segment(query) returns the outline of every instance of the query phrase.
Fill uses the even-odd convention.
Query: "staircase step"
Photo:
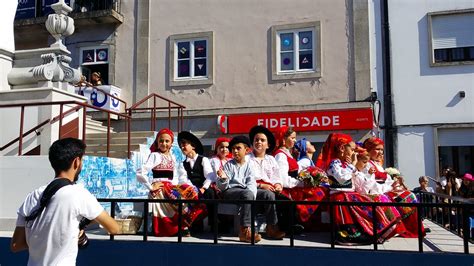
[[[88,139],[86,134],[86,139],[87,145],[104,144],[106,144],[107,139],[105,138],[107,137],[101,138],[94,138]],[[114,133],[111,134],[110,144],[127,144],[128,138],[122,138],[114,136]],[[145,144],[147,141],[147,137],[131,137],[130,142],[132,145],[135,144]]]
[[[107,149],[107,144],[105,143],[101,144],[87,144],[87,151],[91,152],[106,151]],[[126,152],[128,148],[128,145],[126,144],[110,144],[109,150],[111,151],[118,152],[122,151]],[[132,144],[131,143],[130,148],[131,151],[138,150],[140,146],[138,145],[140,144]]]
[[[126,151],[110,151],[109,153],[109,157],[114,158],[128,158],[128,152]],[[107,157],[107,155],[106,151],[102,151],[90,152],[86,150],[85,155],[91,156],[106,157]]]
[[[106,134],[107,130],[107,127],[92,125],[86,125],[86,134]],[[113,130],[113,128],[111,128],[111,133],[116,133]]]
[[[152,137],[154,136],[154,132],[150,131],[132,131],[134,132],[130,132],[131,138],[140,137]],[[91,139],[102,139],[107,138],[107,137],[106,133],[91,133],[86,135],[86,139],[90,140]],[[116,132],[112,134],[111,135],[111,139],[118,138],[127,138],[129,133],[125,132]]]

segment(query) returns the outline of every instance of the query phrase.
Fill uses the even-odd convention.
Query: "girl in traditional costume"
[[[330,197],[331,201],[347,202],[372,202],[372,198],[356,192],[353,181],[357,170],[354,165],[356,160],[354,152],[355,148],[355,144],[349,135],[338,133],[332,133],[328,137],[323,146],[323,150],[318,159],[317,166],[326,170],[331,183],[330,188]],[[373,230],[372,208],[367,206],[335,206],[334,211],[335,222],[337,227],[336,240],[339,243],[344,245],[361,244],[368,244],[372,242]],[[387,217],[382,208],[376,208],[375,213],[377,217],[377,230],[378,242],[384,242],[395,228],[398,221],[395,217]]]
[[[379,138],[373,137],[365,140],[363,146],[369,152],[370,159],[368,166],[374,173],[376,181],[384,188],[378,193],[387,195],[393,202],[412,203],[418,202],[417,201],[416,195],[408,190],[404,189],[403,182],[402,180],[398,181],[394,180],[383,168],[384,142]],[[413,238],[418,237],[417,214],[415,207],[397,207],[398,210],[402,217],[402,222],[406,232],[400,233],[400,236],[408,238]],[[424,235],[424,228],[421,229]]]
[[[175,157],[171,152],[174,135],[171,130],[166,128],[159,131],[155,140],[150,149],[151,152],[147,160],[141,167],[137,169],[137,180],[146,186],[150,191],[149,198],[154,199],[198,199],[198,190],[190,181],[182,164],[176,161]],[[177,234],[178,230],[178,205],[171,203],[149,203],[153,214],[153,232],[155,236],[173,236]],[[182,227],[185,237],[188,233],[188,228],[192,223],[201,213],[203,209],[195,208],[189,204],[183,204],[182,211]],[[151,171],[152,177],[148,178]]]
[[[277,148],[273,153],[278,164],[280,176],[283,184],[283,189],[281,193],[284,198],[278,197],[276,199],[287,199],[299,201],[321,201],[329,196],[326,188],[322,187],[305,187],[305,183],[297,178],[300,170],[300,167],[290,152],[294,147],[296,140],[296,132],[291,127],[283,126],[275,133],[276,143]],[[297,205],[297,218],[299,222],[306,226],[309,222],[312,215],[316,212],[318,205]],[[288,214],[289,212],[288,205],[284,204],[279,204],[278,211],[282,216],[282,227],[286,229],[286,225],[289,218]],[[299,231],[302,226],[298,225],[294,228]]]
[[[231,159],[231,153],[230,155],[229,145],[230,139],[225,137],[220,137],[218,138],[217,138],[214,146],[214,150],[215,156],[214,156],[210,159],[210,163],[213,170],[213,177],[215,181],[217,178],[217,174],[218,170],[223,169],[224,165]]]
[[[306,140],[306,138],[304,138],[297,141],[296,140],[295,148],[298,152],[298,157],[297,162],[299,166],[300,169],[305,169],[309,167],[314,167],[315,165],[312,159],[314,154],[316,151],[315,147],[312,145],[310,141]]]

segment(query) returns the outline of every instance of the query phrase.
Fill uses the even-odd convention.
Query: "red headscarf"
[[[339,133],[331,133],[328,137],[326,141],[323,146],[321,153],[319,154],[316,166],[326,171],[330,164],[333,159],[337,158],[337,151],[340,147],[348,144],[353,141],[350,135]]]
[[[214,149],[215,154],[217,154],[217,150],[220,145],[224,142],[228,142],[229,144],[230,140],[230,139],[226,137],[220,137],[216,139]],[[232,156],[231,152],[229,152],[227,156],[229,158],[233,157]],[[230,150],[230,147],[229,148]]]
[[[174,134],[171,130],[167,128],[162,128],[158,133],[154,142],[153,143],[150,147],[150,151],[152,152],[156,152],[158,149],[157,144],[159,139],[162,134],[168,134],[171,138],[172,143],[174,140]]]
[[[381,139],[376,137],[373,137],[366,139],[363,144],[363,148],[367,149],[369,152],[374,149],[379,145],[384,145],[384,141]]]
[[[285,137],[291,129],[287,126],[283,126],[279,128],[278,128],[276,132],[274,133],[276,142],[275,149],[277,149],[283,145],[283,140],[284,142]]]

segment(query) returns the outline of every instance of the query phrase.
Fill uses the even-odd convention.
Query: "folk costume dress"
[[[417,211],[415,207],[399,206],[397,209],[401,215],[403,227],[405,228],[405,231],[398,234],[402,237],[409,238],[414,238],[418,237],[417,215]],[[415,194],[408,190],[401,190],[397,191],[393,190],[390,190],[384,193],[392,202],[410,203],[414,203],[418,202]],[[390,182],[393,183],[393,179],[386,173],[381,165],[376,162],[371,160],[369,164],[374,167],[376,171],[375,176],[381,176],[386,175],[385,182],[391,185]],[[424,235],[424,228],[421,229]]]
[[[275,153],[275,158],[280,168],[280,175],[284,181],[283,182],[283,186],[284,188],[281,194],[290,200],[301,201],[321,201],[328,197],[328,190],[323,187],[304,187],[304,182],[295,178],[298,175],[299,169],[298,163],[286,149],[278,149]],[[298,216],[297,216],[300,222],[304,223],[308,222],[311,217],[316,211],[319,205],[297,205],[296,208]]]
[[[418,201],[415,194],[407,190],[401,190],[395,191],[391,189],[392,185],[394,181],[385,171],[383,167],[378,161],[370,160],[368,164],[372,167],[375,171],[374,175],[377,182],[382,185],[384,194],[389,197],[392,202],[413,203],[419,202]],[[405,228],[405,232],[401,233],[400,232],[400,236],[408,238],[413,238],[418,237],[417,214],[416,208],[410,207],[396,207],[402,218],[403,227]],[[375,137],[366,140],[363,145],[365,149],[369,152],[374,149],[379,145],[384,145],[383,140]],[[421,229],[424,235],[424,228]]]
[[[353,141],[349,135],[337,133],[331,133],[323,146],[323,150],[318,159],[317,166],[325,170],[330,180],[330,200],[338,202],[373,202],[369,196],[355,192],[353,180],[356,170],[354,165],[342,161],[336,157],[336,149],[342,145],[346,145]],[[342,244],[366,244],[370,243],[373,232],[372,208],[368,206],[343,206],[339,205],[334,207],[334,221],[337,227],[336,239]],[[399,221],[396,217],[388,217],[381,208],[376,208],[378,241],[383,242],[389,237]]]
[[[155,142],[150,149],[152,151],[147,160],[137,171],[137,180],[146,186],[150,191],[149,198],[154,199],[198,199],[198,190],[190,181],[187,177],[185,170],[181,163],[176,163],[176,159],[172,154],[166,155],[156,150]],[[178,230],[178,205],[171,203],[151,203],[149,205],[153,215],[153,232],[155,236],[173,236],[177,234]],[[182,210],[182,229],[189,227],[196,218],[203,212],[202,208],[196,208],[190,204],[183,204]],[[158,134],[157,138],[164,133],[168,134],[173,138],[172,132],[161,130]],[[152,177],[148,178],[151,171]]]

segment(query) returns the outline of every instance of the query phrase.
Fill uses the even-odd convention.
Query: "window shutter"
[[[462,47],[467,47],[474,46],[474,13],[463,13],[465,14],[442,15],[432,16],[432,27],[433,49],[440,49]]]

